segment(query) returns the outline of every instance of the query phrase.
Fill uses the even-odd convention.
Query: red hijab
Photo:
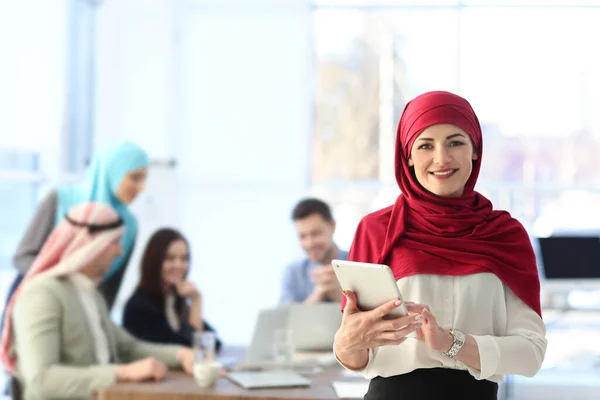
[[[534,253],[527,233],[522,225],[505,211],[494,211],[490,201],[474,189],[480,170],[482,155],[482,134],[479,122],[470,104],[463,98],[448,92],[437,91],[426,93],[412,100],[406,105],[398,126],[395,159],[396,179],[401,191],[394,205],[365,216],[359,224],[349,254],[349,260],[385,264],[390,266],[396,279],[417,274],[431,274],[457,276],[488,272],[495,274],[504,283],[525,303],[541,316],[540,295],[540,286]],[[407,162],[413,143],[421,132],[429,126],[442,123],[453,124],[468,133],[476,149],[478,156],[461,197],[439,197],[425,190],[415,178]]]

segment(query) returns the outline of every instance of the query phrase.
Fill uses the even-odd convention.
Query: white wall
[[[308,148],[312,130],[311,111],[311,18],[308,0],[280,0],[276,2],[241,0],[217,1],[113,0],[106,2],[99,15],[98,34],[98,82],[96,144],[123,137],[133,138],[148,148],[153,157],[174,157],[178,160],[176,208],[178,220],[171,224],[180,227],[193,243],[193,278],[199,285],[204,296],[206,317],[228,344],[249,342],[257,310],[277,304],[280,276],[285,264],[300,254],[289,216],[294,202],[308,191],[309,163]],[[137,275],[138,265],[131,265],[126,286],[128,290]],[[141,198],[136,207],[143,208],[146,201]],[[139,242],[138,253],[145,243]]]
[[[119,139],[131,139],[145,148],[153,160],[166,161],[176,157],[174,144],[179,133],[174,127],[178,105],[172,83],[175,75],[174,39],[173,0],[107,0],[98,8],[96,22],[96,45],[95,128],[94,147],[98,147]],[[152,167],[145,191],[136,201],[132,207],[139,220],[139,231],[137,244],[117,300],[115,318],[119,323],[121,319],[118,308],[124,304],[139,279],[139,261],[145,244],[149,237],[158,227],[166,225],[179,226],[178,182],[176,170],[162,166]]]
[[[166,0],[105,0],[98,9],[96,38],[97,46],[96,58],[97,65],[95,146],[102,145],[116,139],[125,138],[135,140],[145,147],[153,157],[166,158],[174,156],[173,147],[167,137],[179,133],[172,130],[174,116],[173,111],[177,107],[171,83],[174,78],[174,51],[173,6],[178,1]]]

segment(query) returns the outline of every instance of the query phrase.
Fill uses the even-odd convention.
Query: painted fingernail
[[[402,304],[402,301],[401,300],[397,300],[394,304],[396,306],[398,306]]]
[[[420,315],[420,314],[416,316],[415,319],[417,321],[419,321],[423,319],[423,315]]]
[[[417,323],[419,324],[415,325],[416,330],[417,329],[421,327],[422,325],[422,323]]]

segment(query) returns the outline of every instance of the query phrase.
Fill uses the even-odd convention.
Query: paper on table
[[[354,398],[362,399],[368,390],[369,384],[368,379],[363,381],[336,381],[332,382],[332,385],[337,397],[345,399],[356,399]]]
[[[343,368],[342,373],[344,376],[345,377],[358,378],[362,378],[363,376],[362,372],[355,371],[344,369]]]

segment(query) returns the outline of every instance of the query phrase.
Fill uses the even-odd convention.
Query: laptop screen
[[[600,279],[600,238],[596,236],[592,237],[572,236],[552,236],[554,237],[539,238],[540,247],[544,269],[545,279]]]

